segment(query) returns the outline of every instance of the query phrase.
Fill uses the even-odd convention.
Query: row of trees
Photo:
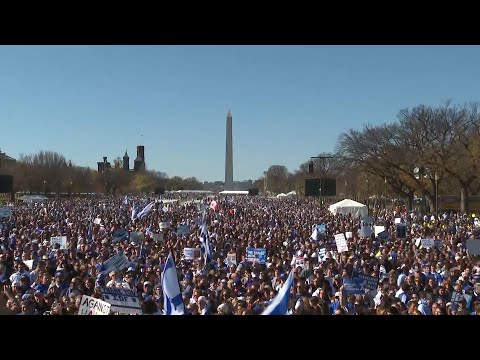
[[[425,196],[432,212],[435,206],[436,188],[444,195],[454,195],[461,194],[462,211],[468,211],[468,195],[477,194],[480,189],[480,117],[478,104],[454,105],[448,102],[438,107],[422,105],[400,111],[395,122],[375,126],[366,124],[361,130],[351,129],[339,136],[334,154],[319,154],[319,156],[334,156],[334,159],[315,159],[315,177],[337,177],[337,190],[353,196],[368,196],[372,194],[391,194],[408,199],[411,207],[415,195],[420,197]],[[276,193],[294,190],[302,194],[305,178],[313,176],[307,172],[309,159],[291,174],[285,166],[274,165],[269,168],[266,175],[255,182],[256,186]]]
[[[138,193],[151,193],[157,188],[162,188],[168,190],[191,189],[203,189],[203,185],[195,178],[183,178],[176,176],[169,178],[167,174],[157,171],[132,172],[123,170],[118,166],[100,173],[87,167],[77,166],[66,160],[64,156],[52,151],[41,151],[37,154],[25,155],[19,155],[14,172],[14,192],[46,193],[100,193],[115,194]]]

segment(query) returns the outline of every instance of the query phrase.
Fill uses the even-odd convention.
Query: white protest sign
[[[478,239],[467,239],[467,250],[469,255],[480,255],[480,240]]]
[[[304,260],[303,256],[296,256],[295,259],[295,267],[296,267],[300,266],[303,270],[304,266]]]
[[[420,244],[422,239],[418,238],[417,240],[416,238],[415,245],[417,247],[419,247]]]
[[[168,207],[164,206],[162,209],[164,213],[168,212]]]
[[[128,259],[124,253],[119,253],[111,257],[103,263],[103,268],[105,269],[101,272],[103,273],[107,273],[107,274],[113,271],[119,271],[126,267],[128,267],[129,263]]]
[[[159,225],[160,230],[162,230],[170,228],[170,222],[160,222]]]
[[[353,233],[351,232],[346,232],[345,235],[346,233],[346,238],[349,239],[353,239]]]
[[[54,237],[51,237],[50,242],[52,247],[54,248],[56,244],[58,244],[60,245],[60,249],[67,249],[67,237],[65,236],[58,236]]]
[[[77,315],[109,315],[110,313],[111,305],[108,303],[99,299],[84,295],[83,295],[81,300],[81,304]]]
[[[346,241],[345,236],[342,232],[341,234],[338,234],[334,235],[337,247],[337,250],[339,253],[343,252],[348,251],[348,246]]]
[[[111,311],[122,314],[142,314],[142,310],[138,298],[136,290],[127,289],[121,288],[114,288],[101,286],[103,300],[111,305]]]
[[[235,266],[237,265],[236,258],[236,253],[230,253],[226,255],[228,256],[227,257],[226,262],[228,266],[235,265]]]
[[[200,259],[201,257],[201,249],[197,248],[184,248],[184,259],[187,260],[191,260]]]
[[[401,223],[401,218],[395,218],[395,224],[397,224]]]
[[[360,236],[363,237],[368,238],[371,236],[372,232],[373,219],[372,218],[367,216],[362,219],[361,223]]]
[[[384,230],[385,232],[385,226],[374,226],[374,229],[375,237],[377,237],[379,233],[383,232]]]
[[[431,248],[435,246],[435,242],[434,239],[421,239],[421,246],[424,248]]]
[[[160,234],[152,234],[153,241],[156,242],[162,242],[164,241],[163,237],[163,233],[158,233]]]
[[[33,260],[28,260],[24,261],[24,263],[28,268],[30,270],[34,270],[32,269],[34,260],[32,259]]]
[[[97,218],[94,220],[94,224],[95,224],[99,225],[101,222],[101,218]]]

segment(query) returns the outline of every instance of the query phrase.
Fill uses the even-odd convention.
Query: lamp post
[[[344,185],[345,183],[345,198],[348,198],[347,187],[347,181],[345,181]]]
[[[46,185],[47,181],[45,180],[43,180],[44,188],[44,196],[46,196]]]
[[[438,220],[438,185],[439,177],[438,173],[435,173],[434,177],[435,181],[435,215]]]
[[[385,204],[385,212],[387,208],[387,180],[388,179],[384,178],[384,184],[385,190],[384,188],[385,192],[384,190]]]
[[[419,167],[416,167],[413,172],[416,179],[421,179],[421,188],[422,192],[421,207],[422,215],[424,215],[425,211],[425,189],[424,178],[428,176],[429,173],[430,175],[430,169],[426,168],[423,166]]]
[[[368,187],[369,183],[368,176],[365,176],[366,186],[366,196],[367,200],[366,198],[367,206],[367,216],[369,213],[369,185]]]

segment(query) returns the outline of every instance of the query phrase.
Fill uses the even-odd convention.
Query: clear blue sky
[[[234,180],[258,179],[271,164],[285,165],[292,172],[311,156],[334,150],[339,134],[351,128],[360,128],[366,123],[377,124],[393,121],[400,109],[423,104],[436,106],[449,99],[458,104],[480,100],[480,46],[0,46],[0,149],[13,157],[45,150],[57,151],[78,165],[96,168],[96,162],[107,156],[110,161],[128,150],[132,167],[137,144],[144,143],[147,167],[183,177],[194,176],[203,181],[224,180],[225,120],[227,111],[231,108],[233,123]]]

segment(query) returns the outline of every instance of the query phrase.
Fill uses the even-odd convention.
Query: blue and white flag
[[[200,240],[202,244],[201,247],[203,252],[205,263],[205,267],[212,259],[212,254],[210,246],[210,241],[206,223],[206,218],[204,217],[200,236]]]
[[[164,296],[164,311],[165,315],[183,315],[185,311],[182,295],[180,291],[180,286],[179,286],[177,273],[174,261],[171,254],[170,252],[165,265],[164,270],[162,274],[161,283]]]
[[[133,203],[131,215],[131,219],[132,221],[135,220],[136,215],[138,208],[137,208],[135,203]]]
[[[310,237],[310,240],[315,241],[319,240],[318,239],[318,234],[319,236],[318,232],[317,227],[315,227]]]
[[[128,199],[127,194],[124,199],[123,204],[124,206],[128,206]]]
[[[148,215],[153,209],[155,205],[155,201],[151,202],[142,210],[137,214],[137,218],[140,219],[142,219]]]
[[[268,306],[261,315],[287,315],[289,299],[290,297],[290,289],[292,284],[293,278],[293,270],[291,270],[286,282],[283,285],[279,292]]]

